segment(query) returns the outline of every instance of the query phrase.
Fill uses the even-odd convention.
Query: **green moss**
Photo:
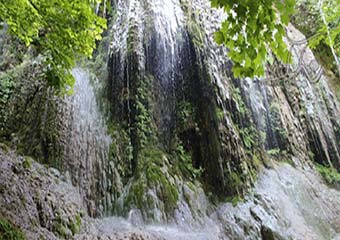
[[[0,151],[1,149],[4,153],[8,153],[9,151],[9,146],[8,148],[7,144],[0,142]]]
[[[34,161],[31,157],[27,156],[24,157],[23,165],[24,169],[30,169],[32,166],[33,161]]]
[[[129,27],[129,29],[127,39],[127,46],[128,51],[130,54],[137,49],[135,49],[136,44],[138,41],[138,23],[134,22],[130,22]]]
[[[324,166],[316,163],[315,165],[317,170],[321,175],[327,183],[331,185],[338,184],[340,183],[340,173],[335,169],[331,167]]]
[[[67,233],[67,229],[61,222],[57,222],[55,226],[55,232],[61,237],[66,239],[68,235]]]
[[[236,173],[235,172],[231,172],[230,174],[230,178],[232,183],[233,186],[234,184],[234,188],[236,188],[241,187],[242,183],[241,177]]]
[[[144,199],[144,194],[145,194],[147,190],[147,186],[143,179],[139,179],[133,183],[125,200],[125,206],[129,208],[129,207],[134,206],[143,211],[143,210],[147,209],[148,205],[146,205],[146,201]]]
[[[111,1],[107,1],[106,4],[106,11],[108,15],[113,16],[115,13],[113,8],[111,4]],[[115,10],[116,12],[116,9]]]
[[[253,149],[253,147],[255,143],[256,136],[255,133],[256,131],[252,126],[250,127],[241,128],[239,131],[240,136],[243,142],[245,147],[248,149]]]
[[[177,124],[178,132],[182,132],[188,129],[196,127],[195,126],[195,109],[193,105],[189,102],[185,101],[182,101],[178,103],[176,107],[177,113],[176,111]]]
[[[74,235],[79,232],[79,226],[77,226],[75,222],[70,222],[68,226],[72,233]]]
[[[231,91],[232,98],[236,105],[237,111],[237,113],[232,113],[231,117],[236,124],[234,124],[235,129],[237,130],[243,142],[245,148],[251,152],[259,145],[260,140],[261,136],[260,136],[251,119],[251,113],[244,101],[240,90],[238,87],[233,87],[232,86]]]
[[[180,171],[174,171],[178,174],[182,176],[188,180],[194,180],[200,178],[203,172],[203,168],[195,168],[193,165],[192,158],[190,154],[186,151],[185,150],[182,144],[178,139],[176,145],[176,147],[175,152],[174,150],[173,156],[176,160],[174,166]]]
[[[2,77],[11,78],[12,84],[9,92],[7,88],[0,94],[6,97],[6,104],[0,104],[0,138],[10,142],[12,139],[16,139],[17,152],[23,155],[29,155],[38,161],[48,163],[56,167],[56,163],[60,156],[61,147],[58,143],[57,121],[56,119],[58,97],[53,98],[52,102],[50,98],[56,91],[48,88],[45,81],[41,77],[42,66],[28,57],[25,61],[6,72],[5,75],[0,74],[0,82],[7,81]]]
[[[241,92],[239,88],[235,87],[233,87],[231,92],[232,98],[237,104],[238,112],[240,113],[241,117],[245,117],[248,113],[249,115],[249,111],[244,102],[242,98]]]
[[[110,123],[108,126],[108,132],[112,138],[112,142],[109,149],[109,160],[113,162],[115,167],[118,171],[119,175],[123,178],[124,184],[132,175],[132,168],[131,163],[133,156],[133,149],[131,141],[127,131],[122,128],[118,124]]]
[[[186,182],[187,186],[193,191],[197,190],[196,189],[196,187],[194,183],[192,182]]]
[[[226,200],[228,202],[232,203],[232,204],[234,207],[239,203],[244,201],[245,200],[241,197],[239,196],[230,196],[232,197],[227,197]]]
[[[257,169],[261,164],[262,163],[261,161],[261,157],[258,153],[254,153],[252,157],[253,167],[254,165]]]
[[[205,33],[202,27],[197,22],[192,19],[188,21],[188,27],[189,31],[191,34],[193,43],[197,48],[201,48],[204,47],[204,39]]]
[[[247,171],[247,174],[243,174],[242,169],[240,169],[234,166],[233,168],[232,166],[229,168],[233,170],[225,170],[225,190],[226,194],[218,196],[221,201],[224,201],[226,196],[229,198],[236,197],[242,197],[245,193],[246,188],[245,190],[246,183],[251,181],[251,177],[253,177],[249,175],[252,174],[252,173],[249,168],[250,167],[246,167]]]
[[[278,157],[280,155],[281,151],[280,149],[276,148],[272,149],[271,149],[267,151],[267,154],[273,157]]]
[[[274,148],[274,149],[267,150],[267,153],[269,157],[275,159],[276,161],[285,162],[293,166],[294,166],[294,163],[291,157],[286,150],[282,150],[278,148]]]
[[[283,125],[280,114],[280,106],[278,103],[274,102],[272,103],[271,104],[269,109],[270,113],[270,119],[272,124],[272,128],[277,138],[283,143],[288,143],[288,134],[287,130],[283,127]]]
[[[150,146],[148,146],[140,152],[139,159],[140,164],[139,169],[140,171],[144,169],[143,168],[147,167],[153,164],[159,167],[159,168],[163,166],[164,162],[164,158],[166,155],[163,151],[157,148]]]
[[[151,149],[146,151],[144,157],[144,162],[147,163],[144,167],[144,170],[146,174],[146,180],[148,188],[153,188],[157,186],[160,187],[160,191],[158,193],[158,197],[165,203],[166,212],[170,212],[172,210],[176,207],[179,196],[177,188],[174,184],[170,183],[168,178],[167,178],[165,173],[162,171],[162,167],[165,163],[164,162],[164,153],[156,149]]]
[[[201,25],[196,21],[197,17],[192,17],[197,14],[198,16],[199,12],[193,12],[192,9],[191,2],[189,1],[183,0],[185,1],[181,1],[181,4],[183,9],[187,16],[186,18],[187,20],[187,27],[193,42],[194,46],[200,49],[204,47],[204,42],[205,32]]]
[[[0,240],[25,240],[26,238],[22,231],[11,224],[10,222],[3,218],[0,218]]]
[[[81,221],[81,212],[79,212],[74,216],[67,218],[62,217],[58,211],[56,213],[56,217],[54,221],[53,227],[53,231],[58,234],[60,238],[66,239],[70,239],[71,235],[74,235],[80,231]]]
[[[23,68],[22,66],[24,65],[19,65],[10,70],[6,72],[1,72],[0,70],[0,130],[3,131],[6,126],[6,124],[9,120],[11,112],[7,106],[10,98],[12,95],[15,88],[15,82],[19,77],[22,73]]]
[[[261,165],[262,167],[263,163],[263,158],[261,154],[261,153],[256,151],[252,153],[250,165],[249,171],[251,176],[251,181],[252,179],[253,183],[256,181],[257,177],[257,172]]]
[[[0,102],[1,104],[5,104],[8,100],[13,91],[13,89],[15,85],[15,81],[18,76],[21,73],[22,69],[22,68],[19,64],[19,67],[16,67],[7,72],[0,74]]]
[[[179,198],[177,187],[175,184],[171,183],[167,176],[166,170],[163,169],[168,169],[164,161],[165,155],[162,151],[156,148],[149,147],[142,150],[139,156],[139,160],[137,170],[136,177],[133,181],[128,194],[125,201],[126,208],[128,209],[133,206],[139,208],[148,218],[148,211],[154,207],[154,200],[149,196],[148,191],[151,190],[155,191],[158,199],[164,203],[165,211],[168,215],[172,212],[177,205],[177,202]]]
[[[76,216],[76,225],[80,227],[81,225],[81,214],[83,213],[78,213]]]
[[[150,75],[148,75],[139,82],[137,89],[137,93],[135,105],[136,109],[136,123],[135,130],[137,134],[137,139],[140,150],[148,144],[151,140],[151,142],[155,140],[155,135],[154,131],[155,127],[152,120],[152,111],[151,106],[154,101],[152,94],[152,85],[154,78]]]
[[[75,217],[76,218],[70,221],[69,222],[68,226],[74,236],[76,234],[80,231],[81,223],[81,217],[79,212]]]
[[[224,113],[223,109],[219,107],[216,107],[216,115],[219,121],[220,120],[221,121],[224,117],[225,116]]]

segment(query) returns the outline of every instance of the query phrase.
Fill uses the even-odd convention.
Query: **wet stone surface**
[[[1,194],[0,201],[0,216],[7,219],[24,231],[28,239],[81,239],[132,239],[167,239],[171,240],[180,239],[184,240],[195,239],[209,240],[228,239],[307,239],[315,240],[325,239],[336,239],[340,237],[340,192],[325,185],[313,169],[297,169],[287,164],[280,164],[274,163],[273,168],[262,170],[253,192],[247,196],[245,200],[234,206],[230,203],[221,204],[216,207],[210,206],[210,211],[206,210],[198,217],[187,218],[185,222],[172,223],[144,224],[142,220],[114,217],[99,219],[90,218],[86,215],[83,202],[77,189],[62,179],[66,179],[55,170],[47,168],[31,160],[31,165],[23,164],[27,159],[17,155],[13,152],[5,153],[1,150],[0,187]],[[209,209],[209,202],[204,200],[205,196],[192,194],[192,201],[200,201],[203,209]]]

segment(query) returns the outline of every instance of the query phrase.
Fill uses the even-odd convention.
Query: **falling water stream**
[[[69,113],[67,129],[68,135],[65,144],[65,152],[64,171],[69,172],[74,184],[79,187],[80,193],[86,197],[88,207],[90,211],[104,212],[104,204],[92,201],[99,196],[105,197],[105,192],[103,192],[107,187],[107,182],[108,154],[111,138],[107,131],[104,119],[100,113],[93,86],[90,81],[90,73],[86,70],[80,68],[76,68],[71,72],[75,78],[74,95],[68,97],[67,101],[68,111],[64,111]],[[96,209],[99,205],[101,209]]]
[[[149,53],[153,60],[147,59],[151,63],[146,63],[148,70],[156,79],[156,81],[159,81],[162,100],[160,104],[162,117],[160,129],[162,130],[163,141],[166,145],[170,145],[171,131],[173,127],[175,110],[176,90],[176,86],[178,81],[177,77],[180,71],[180,49],[183,43],[184,34],[185,34],[183,30],[184,18],[183,12],[179,3],[177,0],[161,1],[163,0],[156,0],[154,1],[150,1],[153,17],[154,31],[155,33],[153,37],[151,48]]]

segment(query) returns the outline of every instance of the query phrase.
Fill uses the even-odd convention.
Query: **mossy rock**
[[[8,153],[9,152],[9,148],[8,145],[2,142],[0,142],[0,151],[1,149],[4,153]]]
[[[64,225],[62,223],[58,222],[57,224],[56,222],[55,228],[55,232],[62,238],[66,239],[70,236],[68,228]]]
[[[22,231],[11,224],[10,222],[3,218],[0,218],[0,240],[25,240],[26,238]]]
[[[155,199],[148,193],[150,190],[155,192],[159,201],[163,202],[164,208],[166,214],[170,214],[174,210],[177,205],[177,202],[179,198],[179,194],[177,189],[175,185],[169,182],[169,181],[161,171],[157,172],[156,168],[149,168],[146,175],[141,176],[140,178],[135,180],[131,187],[128,195],[125,202],[126,207],[130,208],[132,207],[136,207],[142,211],[146,217],[150,217],[149,212],[155,205]]]
[[[152,210],[156,208],[155,195],[158,201],[163,203],[165,214],[170,215],[176,207],[179,196],[178,190],[168,171],[170,171],[167,165],[169,164],[166,159],[165,155],[161,150],[154,148],[148,148],[141,152],[139,159],[136,176],[132,181],[131,185],[124,204],[125,212],[134,207],[140,209],[146,219],[152,218]],[[150,191],[154,192],[155,196],[149,195]]]
[[[23,165],[24,169],[30,169],[32,166],[32,164],[34,161],[31,157],[27,156],[24,157]]]
[[[324,166],[320,164],[316,163],[316,168],[317,170],[321,175],[326,182],[328,184],[332,186],[339,186],[340,188],[340,173],[334,168],[326,166]]]
[[[58,234],[59,237],[65,239],[69,239],[74,235],[78,233],[79,233],[81,227],[82,219],[81,221],[82,216],[82,212],[78,212],[75,216],[63,217],[59,216],[57,212],[57,216],[58,215],[54,221],[53,230],[54,232]]]
[[[238,205],[239,203],[244,202],[244,199],[242,197],[238,196],[229,196],[231,197],[227,197],[226,200],[226,201],[231,203],[233,206],[234,207]]]
[[[68,226],[68,227],[71,231],[73,235],[77,234],[80,230],[81,224],[81,218],[80,214],[78,214],[76,215],[74,220],[72,219],[69,221]]]

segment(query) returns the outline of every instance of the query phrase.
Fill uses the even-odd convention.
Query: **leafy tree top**
[[[71,89],[74,83],[74,79],[69,71],[74,67],[76,59],[81,56],[91,57],[92,52],[95,47],[96,40],[100,40],[102,32],[106,26],[106,20],[96,15],[93,9],[94,5],[101,0],[0,0],[0,22],[6,22],[9,27],[9,32],[13,34],[23,41],[27,45],[33,45],[42,56],[46,67],[46,74],[49,84],[65,92],[66,89]]]
[[[226,20],[222,24],[220,30],[215,33],[215,39],[218,44],[224,44],[229,50],[228,55],[233,62],[233,72],[235,77],[242,77],[246,76],[251,77],[264,75],[265,64],[269,50],[281,60],[285,63],[289,63],[291,61],[289,52],[286,45],[283,40],[285,33],[285,26],[289,23],[290,15],[294,12],[295,0],[262,0],[258,1],[250,0],[210,0],[213,7],[219,8],[223,8],[227,16]]]

